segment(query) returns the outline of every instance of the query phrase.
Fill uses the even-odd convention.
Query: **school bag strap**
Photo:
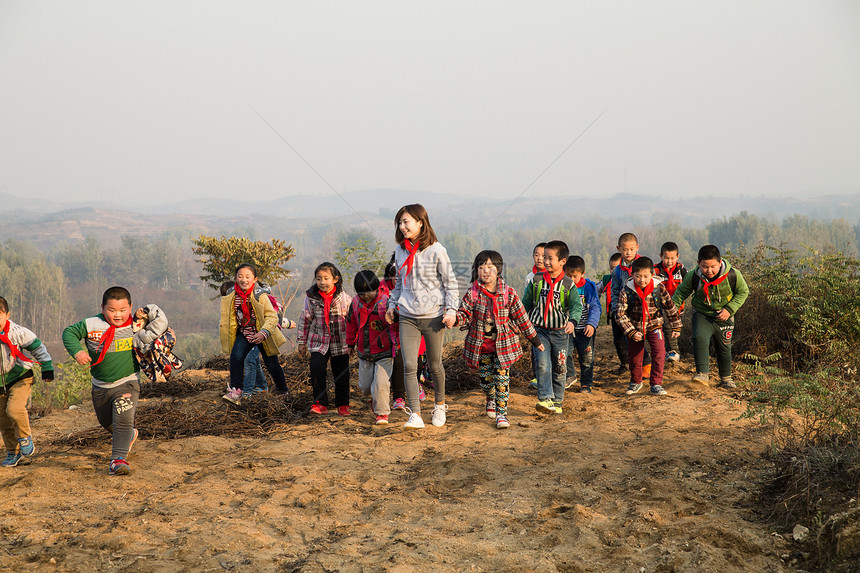
[[[735,268],[730,268],[728,272],[728,277],[727,278],[730,285],[732,294],[734,294],[736,290],[737,280],[737,274],[734,269]],[[692,292],[694,293],[698,290],[701,280],[698,272],[694,272],[692,282]]]

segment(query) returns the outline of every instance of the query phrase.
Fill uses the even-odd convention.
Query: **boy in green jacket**
[[[129,290],[116,286],[105,291],[102,300],[102,313],[85,319],[64,329],[62,337],[66,350],[80,365],[91,365],[92,383],[92,398],[97,418],[100,424],[112,434],[112,453],[108,470],[110,475],[126,475],[131,472],[126,458],[139,433],[134,427],[134,416],[140,390],[138,375],[139,367],[133,356],[132,304]]]
[[[693,381],[708,385],[709,375],[709,352],[710,340],[714,341],[720,379],[719,387],[731,389],[736,387],[732,379],[731,360],[731,346],[735,314],[744,303],[749,294],[749,288],[740,272],[732,268],[728,262],[722,259],[719,248],[714,245],[705,245],[698,251],[698,269],[686,275],[673,296],[673,302],[679,307],[692,293],[692,304],[694,311],[692,319],[692,339],[696,372]]]

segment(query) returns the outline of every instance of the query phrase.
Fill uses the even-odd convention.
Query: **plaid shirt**
[[[657,279],[652,279],[654,283],[654,289],[646,298],[649,311],[645,327],[646,332],[662,329],[664,319],[668,319],[672,330],[680,332],[682,327],[680,316],[665,285]],[[616,318],[625,335],[631,337],[636,331],[645,334],[642,329],[643,325],[643,310],[642,301],[637,293],[632,279],[629,279],[620,293],[619,300],[617,301]],[[659,292],[659,302],[655,302],[655,296]]]
[[[528,318],[522,303],[514,289],[506,285],[503,279],[499,278],[496,291],[498,303],[498,320],[496,324],[496,353],[501,367],[507,369],[523,355],[519,340],[519,332],[523,333],[535,347],[540,344],[534,327]],[[468,368],[477,369],[484,340],[485,325],[493,320],[493,302],[475,282],[471,286],[464,296],[457,312],[457,322],[462,330],[468,330],[464,343],[464,358]]]
[[[352,297],[342,290],[334,296],[330,310],[330,326],[326,329],[324,314],[324,303],[321,297],[311,288],[306,294],[304,305],[298,321],[297,345],[306,345],[309,351],[324,354],[330,351],[332,356],[338,356],[348,354],[349,349],[346,343],[346,324]]]

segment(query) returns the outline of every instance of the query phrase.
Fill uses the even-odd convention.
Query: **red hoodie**
[[[346,323],[346,340],[349,347],[356,347],[358,355],[361,359],[374,361],[393,357],[399,345],[398,328],[396,323],[391,325],[386,322],[385,317],[389,296],[379,290],[376,299],[370,304],[365,303],[359,296],[353,297]]]

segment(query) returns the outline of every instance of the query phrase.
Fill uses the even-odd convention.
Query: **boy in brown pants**
[[[52,360],[46,348],[33,332],[11,321],[8,304],[5,298],[0,297],[0,430],[8,456],[0,463],[2,467],[15,467],[23,457],[28,457],[36,453],[31,434],[27,406],[34,380],[32,371],[33,359],[27,357],[21,350],[26,350],[41,366],[43,380],[53,380],[54,376]]]

